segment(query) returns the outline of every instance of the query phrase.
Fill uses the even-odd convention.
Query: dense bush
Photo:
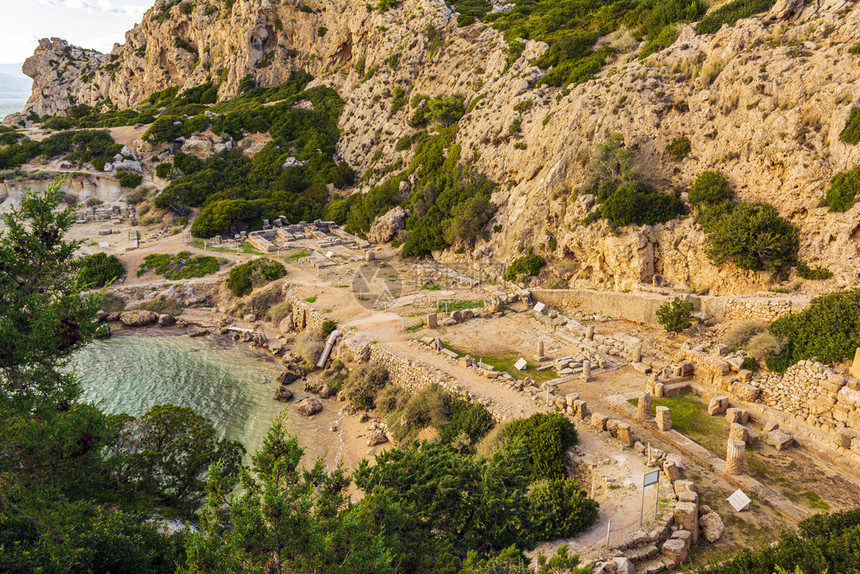
[[[771,326],[771,331],[777,337],[786,339],[787,343],[782,351],[766,360],[766,364],[770,370],[782,371],[801,360],[814,358],[823,362],[836,362],[853,357],[856,350],[860,345],[860,288],[835,292],[813,299],[805,310],[779,318]]]
[[[840,173],[832,177],[831,181],[824,200],[824,204],[828,206],[830,211],[837,211],[841,212],[848,211],[854,205],[857,194],[860,193],[860,167],[856,167],[846,172]]]
[[[733,192],[726,178],[717,172],[706,170],[699,175],[691,187],[689,194],[689,200],[691,204],[698,206],[703,206],[716,205],[731,200],[733,196]]]
[[[68,161],[75,164],[94,163],[100,162],[103,167],[105,161],[120,152],[122,146],[115,143],[107,131],[99,130],[84,130],[82,131],[64,131],[47,137],[39,143],[24,137],[20,142],[6,147],[0,150],[0,169],[10,169],[18,167],[39,156],[46,160],[62,156]]]
[[[301,333],[296,337],[296,352],[300,358],[304,361],[306,369],[314,369],[324,349],[324,342],[319,333],[311,329],[307,329]]]
[[[149,271],[173,280],[201,277],[218,271],[222,262],[219,258],[208,256],[196,256],[186,250],[175,255],[163,254],[153,254],[147,255],[139,267],[137,273],[138,278]]]
[[[597,520],[599,509],[598,502],[587,497],[587,493],[581,489],[575,480],[564,479],[541,480],[532,485],[529,494],[532,512],[530,531],[534,540],[543,541],[570,538],[587,530]]]
[[[716,266],[728,261],[733,262],[738,268],[756,271],[765,270],[776,273],[796,263],[799,246],[799,228],[781,218],[775,208],[769,204],[755,204],[740,202],[730,206],[723,204],[724,208],[713,217],[702,220],[710,245],[707,251],[708,256]]]
[[[776,572],[791,572],[843,574],[857,573],[857,566],[860,562],[860,510],[855,509],[826,515],[820,514],[801,521],[797,532],[787,531],[782,533],[776,544],[768,544],[756,549],[740,549],[732,559],[698,569],[699,574],[772,574]]]
[[[643,183],[628,183],[615,190],[601,206],[601,214],[616,225],[623,226],[632,224],[651,225],[668,221],[686,213],[685,205],[677,196],[661,193],[653,190]]]
[[[88,256],[84,257],[80,260],[81,268],[78,275],[78,280],[81,286],[85,288],[101,288],[110,284],[121,277],[125,274],[125,267],[116,255],[108,255],[101,252]]]
[[[423,388],[411,396],[402,412],[397,416],[391,419],[395,439],[400,442],[407,442],[416,438],[419,431],[429,426],[439,430],[443,429],[450,419],[452,407],[452,398],[450,394],[439,386],[434,384]]]
[[[375,408],[377,395],[387,385],[389,377],[387,370],[379,364],[363,363],[350,372],[343,388],[348,400],[356,406],[367,409]]]
[[[753,335],[745,345],[746,351],[755,359],[759,361],[765,361],[770,357],[779,353],[785,348],[785,341],[777,337],[770,330],[766,330]]]
[[[535,276],[539,274],[541,268],[546,265],[546,261],[540,256],[533,254],[521,257],[513,261],[507,268],[504,276],[505,280],[512,281],[516,279],[519,275]]]
[[[249,262],[234,266],[230,271],[227,281],[227,286],[236,297],[240,297],[249,293],[255,288],[286,275],[286,270],[281,263],[264,258],[260,258]]]
[[[804,279],[811,280],[825,280],[831,278],[834,274],[829,270],[820,266],[814,268],[810,267],[804,262],[798,262],[796,265],[796,269],[799,276]]]
[[[860,142],[860,107],[855,106],[851,109],[848,122],[839,137],[841,141],[850,144],[855,144]]]
[[[332,320],[325,320],[322,325],[320,329],[320,334],[323,339],[327,339],[332,332],[336,330],[337,326],[336,322]]]
[[[756,14],[768,11],[775,4],[775,0],[734,0],[719,7],[700,20],[696,27],[697,33],[702,34],[708,34],[716,32],[725,24],[732,26],[737,20],[749,17]]]
[[[579,439],[576,430],[569,418],[557,413],[537,413],[527,418],[515,420],[502,428],[500,435],[501,440],[508,440],[519,439],[524,443],[530,453],[533,477],[537,480],[567,478],[567,473],[565,459],[565,453],[569,447],[575,445]]]
[[[658,323],[662,325],[667,332],[677,333],[689,328],[692,324],[692,313],[694,309],[694,304],[690,301],[677,297],[665,303],[658,308],[656,312]]]
[[[472,444],[479,442],[494,426],[493,418],[484,406],[478,403],[461,399],[454,399],[451,405],[450,421],[442,429],[440,435],[441,440],[446,443],[451,443],[462,434],[467,435]]]
[[[667,152],[674,161],[679,162],[686,158],[691,153],[691,144],[689,138],[686,136],[674,140],[666,146]],[[676,37],[677,33],[675,33]]]
[[[142,175],[134,172],[126,171],[120,171],[115,174],[121,186],[127,188],[135,188],[141,184],[143,179]]]

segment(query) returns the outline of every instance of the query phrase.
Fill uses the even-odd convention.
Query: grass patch
[[[541,371],[537,371],[530,363],[524,370],[520,371],[514,366],[521,356],[517,355],[497,356],[489,355],[482,355],[462,349],[452,345],[447,341],[443,341],[445,347],[462,356],[469,355],[476,359],[480,359],[482,363],[493,367],[500,372],[507,372],[519,381],[529,377],[538,385],[544,382],[557,378],[556,374],[553,370]]]
[[[317,298],[316,294],[315,296],[310,297],[303,299],[303,301],[308,303],[312,303],[316,302]]]
[[[707,405],[697,393],[689,392],[678,396],[669,398],[653,398],[651,407],[652,415],[656,413],[656,406],[669,406],[673,429],[691,438],[713,453],[721,458],[725,457],[725,442],[728,435],[728,424],[723,416],[710,416],[707,412]],[[627,402],[638,406],[638,399],[631,399]]]
[[[183,251],[175,255],[163,254],[151,254],[146,257],[137,272],[138,278],[151,270],[156,274],[172,280],[186,279],[196,277],[200,277],[217,272],[221,266],[222,260],[211,256],[196,256],[187,251]]]
[[[426,324],[424,320],[423,319],[416,323],[416,324],[406,328],[406,332],[410,333],[414,333],[422,329],[425,325]]]
[[[440,285],[434,285],[421,285],[420,288],[425,290],[432,291],[438,291],[442,288],[441,287]]]
[[[291,263],[296,262],[300,259],[308,256],[312,253],[307,249],[296,249],[288,252],[284,255],[283,259],[287,262]]]
[[[819,510],[828,511],[830,510],[830,506],[816,493],[814,491],[808,490],[803,496],[806,502],[811,508]]]
[[[436,312],[438,313],[477,308],[481,308],[484,307],[484,300],[455,300],[440,303],[437,307]]]

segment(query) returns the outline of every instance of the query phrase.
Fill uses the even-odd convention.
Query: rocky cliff
[[[60,40],[43,40],[23,69],[35,82],[28,109],[38,114],[64,114],[73,103],[97,104],[108,100],[122,108],[137,105],[151,93],[176,84],[186,89],[212,79],[220,81],[219,98],[234,96],[247,75],[263,86],[280,84],[293,71],[306,68],[319,82],[334,87],[346,101],[339,154],[359,172],[409,158],[410,151],[395,151],[397,138],[414,131],[408,126],[409,106],[390,114],[394,87],[429,96],[462,94],[471,109],[459,123],[458,142],[474,167],[501,184],[492,198],[501,207],[492,225],[501,226],[487,244],[479,243],[474,254],[508,261],[529,246],[559,260],[557,273],[579,286],[625,289],[661,274],[671,285],[716,293],[753,291],[769,285],[770,275],[710,265],[705,255],[706,238],[691,216],[661,225],[610,230],[605,223],[580,224],[590,207],[575,196],[594,146],[613,132],[622,132],[627,146],[636,148],[636,165],[659,189],[686,188],[704,169],[718,169],[730,180],[741,200],[769,202],[802,230],[800,255],[807,263],[829,267],[836,275],[819,289],[855,284],[859,274],[860,206],[839,214],[818,205],[833,175],[860,164],[860,146],[839,141],[853,103],[860,99],[860,66],[849,48],[860,39],[860,7],[844,0],[782,0],[769,12],[704,36],[686,25],[674,45],[641,61],[634,56],[639,46],[630,33],[618,32],[598,41],[616,48],[616,57],[591,81],[565,89],[536,86],[545,71],[532,65],[548,46],[529,40],[521,56],[508,69],[506,44],[500,32],[481,24],[458,28],[454,12],[441,0],[407,0],[384,13],[346,0],[271,3],[267,0],[237,0],[228,11],[227,4],[160,0],[126,36],[126,43],[105,56],[69,46]],[[691,142],[691,154],[680,162],[669,158],[666,144],[685,135]]]

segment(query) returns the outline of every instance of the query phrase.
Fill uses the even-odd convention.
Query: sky
[[[0,64],[20,64],[33,53],[40,38],[51,37],[62,38],[77,46],[108,52],[116,42],[123,43],[125,32],[141,21],[143,13],[154,4],[155,0],[0,0]]]

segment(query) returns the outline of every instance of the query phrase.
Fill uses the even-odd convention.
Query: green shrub
[[[439,386],[434,384],[423,388],[411,397],[393,427],[394,438],[399,442],[406,442],[415,438],[421,429],[431,426],[438,430],[442,429],[449,423],[452,407],[452,399],[450,394]]]
[[[323,339],[327,339],[332,332],[337,329],[337,323],[332,320],[325,320],[322,325],[320,330],[320,334]]]
[[[600,213],[616,225],[623,226],[632,224],[649,225],[666,222],[685,213],[686,209],[682,201],[675,196],[654,191],[644,184],[640,183],[629,183],[617,188],[602,204]]]
[[[697,33],[702,34],[708,34],[716,32],[725,24],[732,26],[738,20],[760,13],[768,11],[775,4],[775,0],[734,0],[719,7],[700,20],[696,27]]]
[[[798,275],[804,279],[811,280],[825,280],[831,278],[834,274],[829,270],[820,266],[814,268],[810,267],[804,262],[797,262],[796,268]]]
[[[716,266],[731,260],[738,268],[756,271],[766,270],[775,273],[796,263],[799,246],[799,228],[781,218],[775,208],[769,204],[754,204],[741,202],[722,211],[716,216],[703,223],[710,245],[707,251],[708,256]]]
[[[566,417],[557,413],[537,413],[527,418],[516,420],[503,427],[500,433],[500,440],[521,440],[529,451],[532,465],[532,475],[535,480],[550,480],[567,478],[565,454],[568,448],[576,444],[578,440],[577,432],[572,422]]]
[[[122,311],[125,309],[126,305],[125,301],[120,297],[113,293],[109,292],[105,292],[100,297],[100,302],[101,310],[108,313]]]
[[[691,152],[691,144],[689,139],[686,135],[682,137],[674,140],[666,146],[667,152],[674,161],[679,162],[686,158]]]
[[[753,372],[757,372],[760,367],[759,361],[753,357],[745,357],[742,364],[742,368]]]
[[[286,275],[286,270],[281,263],[263,258],[261,258],[233,267],[230,271],[227,281],[227,286],[236,297],[240,297],[249,293],[255,288]]]
[[[667,332],[678,333],[688,328],[692,325],[692,313],[694,309],[694,305],[692,301],[682,299],[676,296],[675,298],[661,305],[656,312],[658,323],[664,327]]]
[[[860,107],[855,106],[851,109],[848,122],[839,137],[840,140],[849,144],[855,144],[860,142]]]
[[[781,352],[785,347],[785,342],[776,336],[769,330],[765,330],[752,336],[745,346],[746,351],[755,359],[759,361],[765,361],[769,358]]]
[[[375,401],[376,408],[382,416],[386,417],[394,413],[404,409],[409,400],[410,395],[400,387],[393,385],[388,385],[381,390],[376,396]]]
[[[536,541],[545,541],[571,537],[586,531],[596,521],[599,511],[599,502],[587,497],[587,493],[579,487],[578,481],[566,479],[556,479],[552,480],[541,480],[532,485],[529,494],[532,509],[532,521],[530,527],[531,538]]]
[[[269,319],[273,324],[278,325],[288,316],[292,313],[292,305],[289,301],[285,301],[272,306],[268,313]]]
[[[134,172],[124,171],[120,171],[115,174],[121,186],[127,188],[135,188],[141,184],[143,179],[142,175]]]
[[[107,255],[102,252],[81,258],[80,263],[81,267],[78,276],[78,280],[79,284],[88,288],[101,288],[109,285],[118,279],[125,275],[125,267],[116,255]]]
[[[689,200],[692,205],[716,205],[731,200],[733,196],[733,192],[726,178],[714,171],[706,170],[699,175],[691,187],[689,194]]]
[[[813,299],[805,310],[779,318],[771,326],[771,331],[776,337],[785,339],[787,343],[782,351],[766,360],[767,366],[772,370],[782,371],[801,360],[814,358],[822,362],[837,362],[853,357],[856,350],[860,345],[860,288],[835,292]]]
[[[504,277],[505,280],[512,281],[516,279],[519,275],[535,276],[539,274],[541,268],[546,265],[546,261],[540,256],[532,254],[518,258],[507,267]]]
[[[828,206],[830,211],[836,211],[843,212],[849,210],[854,204],[857,194],[860,193],[860,166],[846,172],[837,174],[832,177],[829,188],[826,193],[824,204]]]
[[[440,435],[441,440],[446,443],[451,443],[463,433],[467,436],[472,444],[476,444],[492,429],[495,424],[491,415],[484,406],[479,403],[460,399],[454,399],[451,406],[450,420],[442,429]]]
[[[347,398],[351,403],[361,408],[370,409],[375,407],[377,394],[387,385],[389,377],[387,370],[379,364],[363,363],[351,371],[348,376],[343,388]]]

